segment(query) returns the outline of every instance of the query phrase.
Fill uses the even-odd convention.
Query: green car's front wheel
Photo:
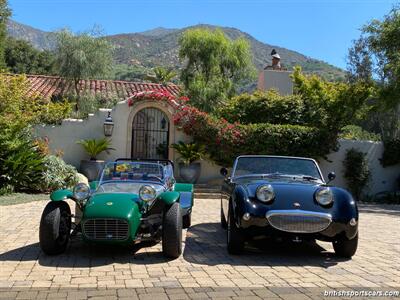
[[[165,256],[172,258],[176,258],[180,256],[182,252],[182,215],[180,205],[179,203],[174,203],[165,211],[163,220],[162,231],[162,249]]]
[[[46,206],[42,214],[40,225],[39,234],[40,247],[46,254],[51,255],[59,254],[64,252],[68,244],[70,236],[71,226],[71,213],[69,205],[66,202],[60,201],[58,202],[49,202]]]

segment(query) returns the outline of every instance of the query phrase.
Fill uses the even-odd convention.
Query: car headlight
[[[273,200],[275,196],[274,191],[272,186],[268,184],[269,185],[262,185],[258,187],[256,193],[257,199],[263,202],[269,202]]]
[[[333,201],[333,194],[331,189],[327,187],[323,187],[325,188],[321,188],[316,191],[315,196],[316,201],[321,205],[324,206],[330,205]]]
[[[90,187],[83,183],[79,183],[74,187],[73,192],[73,196],[78,202],[78,203],[82,205],[82,206],[85,205],[87,198],[89,198],[90,194]]]
[[[147,202],[153,201],[156,197],[156,191],[152,186],[148,185],[143,185],[139,190],[139,197],[142,201]]]

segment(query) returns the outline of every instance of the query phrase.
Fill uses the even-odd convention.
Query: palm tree
[[[174,77],[176,77],[177,73],[171,68],[157,67],[153,69],[154,74],[146,76],[146,79],[152,82],[161,84],[166,85],[171,82]]]

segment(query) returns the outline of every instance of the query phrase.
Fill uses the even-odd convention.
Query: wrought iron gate
[[[132,134],[131,157],[134,158],[168,159],[169,137],[169,121],[167,116],[160,110],[156,108],[146,108],[141,110],[134,116],[132,130]]]

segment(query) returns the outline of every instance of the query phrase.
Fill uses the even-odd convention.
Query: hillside
[[[189,28],[200,27],[205,27],[215,29],[217,26],[205,25],[196,25],[196,26],[179,29],[169,29],[161,27],[139,33],[130,33],[105,36],[115,47],[114,56],[115,62],[120,65],[119,68],[126,69],[131,68],[140,73],[156,66],[163,66],[178,69],[182,66],[178,56],[178,42],[182,33]],[[274,45],[270,45],[259,41],[250,35],[235,28],[223,27],[217,27],[224,31],[226,35],[233,39],[243,36],[250,42],[253,55],[254,63],[257,69],[261,69],[266,65],[270,63],[270,54],[272,49],[275,48],[281,56],[283,65],[289,69],[296,65],[301,65],[304,71],[318,74],[327,79],[332,80],[340,79],[344,77],[344,71],[325,62],[308,57],[300,53]],[[51,38],[52,34],[11,20],[8,25],[8,33],[15,38],[27,40],[40,49],[46,49],[51,48],[54,44]]]

